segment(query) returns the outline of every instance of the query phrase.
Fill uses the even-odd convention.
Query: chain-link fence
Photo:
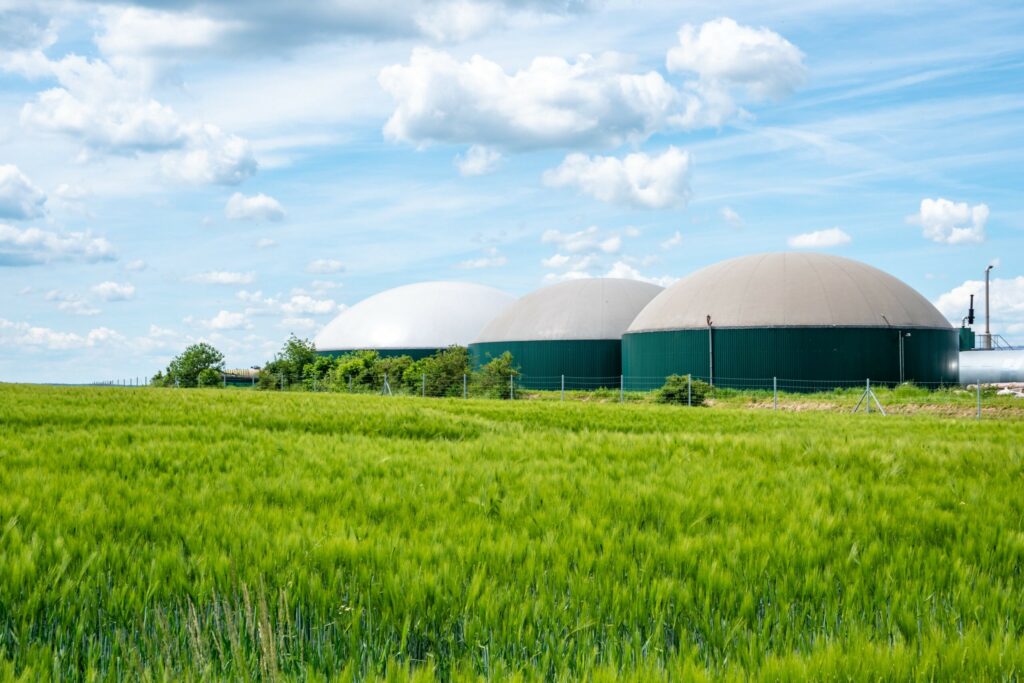
[[[282,374],[266,387],[279,391],[300,391],[429,398],[642,403],[662,402],[695,407],[699,405],[785,411],[814,411],[861,413],[878,415],[924,413],[957,417],[1011,416],[1024,418],[1024,384],[976,385],[965,386],[935,383],[900,383],[865,379],[816,380],[781,378],[746,378],[688,375],[675,378],[675,393],[668,397],[665,377],[612,376],[608,377],[541,376],[512,373],[506,376],[476,373],[435,375],[423,374],[395,378],[384,373],[379,376],[347,377],[290,381]],[[122,387],[146,387],[148,378],[127,378],[95,384]],[[252,377],[241,383],[232,383],[226,376],[220,384],[224,387],[248,388],[257,385]]]

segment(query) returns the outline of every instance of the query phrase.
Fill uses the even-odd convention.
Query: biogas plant
[[[517,299],[502,291],[476,284],[453,282],[426,282],[398,287],[376,294],[345,310],[319,332],[314,342],[320,353],[334,355],[360,350],[420,358],[453,345],[468,346],[474,364],[481,365],[507,352],[512,354],[525,388],[549,388],[568,377],[587,387],[658,387],[668,375],[689,375],[720,387],[769,388],[776,377],[810,392],[869,380],[884,384],[911,382],[926,386],[1024,381],[1024,351],[1006,348],[988,329],[980,335],[981,349],[975,349],[973,303],[960,328],[954,327],[922,294],[892,275],[858,261],[825,254],[784,252],[745,256],[716,263],[685,276],[666,289],[636,280],[605,278],[570,280],[542,288]]]

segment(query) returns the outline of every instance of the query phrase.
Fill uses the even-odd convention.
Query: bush
[[[461,397],[463,390],[463,378],[470,373],[470,360],[467,348],[455,345],[414,362],[404,371],[404,384],[411,394],[421,394],[424,390],[423,384],[425,378],[425,393],[429,396]]]
[[[316,368],[318,358],[314,344],[310,341],[291,335],[277,355],[261,369],[257,384],[258,389],[267,390],[280,389],[302,383],[305,378],[304,373],[308,367]]]
[[[206,368],[199,373],[197,383],[199,387],[220,387],[223,383],[223,377],[221,372],[212,368]]]
[[[199,380],[201,373],[205,370],[212,370],[216,372],[218,379],[225,363],[223,354],[207,343],[198,343],[189,346],[179,355],[172,359],[162,379],[163,385],[168,386],[193,387],[200,386]]]
[[[510,385],[510,377],[519,377],[519,369],[514,364],[514,359],[511,353],[506,351],[502,355],[492,359],[473,374],[475,394],[484,397],[506,399],[513,398]]]
[[[700,380],[692,380],[692,383],[688,381],[688,376],[680,375],[672,375],[667,377],[664,386],[657,392],[656,399],[658,403],[699,406],[704,404],[706,398],[711,389],[709,384]]]
[[[376,351],[363,350],[346,354],[338,358],[326,378],[326,382],[336,391],[361,391],[378,391],[382,390],[385,374],[392,390],[400,388],[406,372],[413,362],[410,356],[382,356]]]

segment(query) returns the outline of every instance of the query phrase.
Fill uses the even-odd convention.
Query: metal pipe
[[[992,340],[990,326],[990,298],[989,294],[990,288],[990,272],[995,266],[990,264],[986,269],[985,274],[985,349],[992,350]]]
[[[709,313],[706,318],[709,334],[709,384],[712,388],[714,385],[714,364],[713,341],[713,333],[712,320]]]

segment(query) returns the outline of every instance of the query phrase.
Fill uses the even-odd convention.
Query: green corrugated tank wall
[[[900,377],[899,330],[888,328],[831,327],[827,328],[778,327],[774,328],[714,328],[712,334],[714,354],[714,384],[718,387],[771,389],[773,377],[777,377],[781,388],[789,391],[820,390],[862,382],[866,379],[885,384],[897,383]],[[626,333],[622,341],[622,365],[627,389],[649,389],[659,387],[669,374],[691,375],[707,382],[709,375],[709,330],[699,329]],[[904,380],[920,383],[958,384],[959,339],[957,332],[951,329],[907,329],[912,335],[904,338]]]
[[[959,347],[961,351],[972,350],[975,348],[976,340],[975,334],[971,328],[965,327],[961,327],[959,330]]]
[[[395,349],[364,349],[334,350],[318,351],[318,355],[323,356],[336,358],[363,350],[371,350],[375,351],[382,357],[390,357],[409,356],[414,360],[416,360],[433,355],[443,349],[410,348],[402,349],[397,348]]]
[[[566,375],[566,389],[589,389],[601,387],[619,387],[622,359],[621,342],[617,340],[562,340],[483,342],[469,345],[469,349],[475,368],[507,351],[511,353],[521,374],[519,385],[529,389],[559,389],[561,385],[561,375]]]

